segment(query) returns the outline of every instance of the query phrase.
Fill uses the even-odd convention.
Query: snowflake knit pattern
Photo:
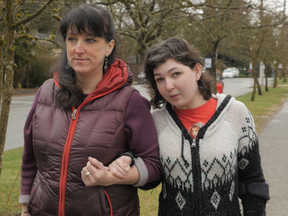
[[[213,95],[218,101],[217,106],[217,110],[210,120],[200,129],[195,140],[193,140],[175,113],[172,106],[167,102],[164,108],[153,112],[153,116],[157,130],[160,152],[160,157],[164,172],[164,179],[162,183],[162,190],[159,197],[159,215],[167,216],[171,215],[220,216],[241,216],[240,205],[238,198],[238,193],[239,181],[247,185],[251,182],[265,181],[262,172],[258,140],[252,115],[250,113],[243,103],[237,101],[232,97],[221,94]],[[265,207],[265,200],[253,197],[248,194],[242,198],[242,203],[244,215],[258,216],[263,215]]]

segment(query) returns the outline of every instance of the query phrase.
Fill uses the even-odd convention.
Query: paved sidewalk
[[[266,216],[284,216],[288,215],[288,151],[288,99],[287,99],[280,111],[271,120],[266,127],[259,136],[260,146],[260,151],[262,162],[262,166],[264,171],[264,175],[266,180],[269,185],[270,191],[270,199],[267,204],[266,212],[267,212]]]

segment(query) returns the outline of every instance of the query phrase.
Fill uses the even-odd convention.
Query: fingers
[[[112,174],[114,176],[118,178],[123,179],[125,178],[125,174],[126,174],[124,170],[119,167],[117,163],[114,162],[108,166],[109,170]]]
[[[92,175],[90,171],[89,172],[87,166],[83,168],[81,172],[81,176],[82,180],[87,187],[92,186],[91,179],[90,181],[90,176]]]
[[[126,171],[127,169],[127,172],[130,168],[131,160],[131,158],[127,156],[123,156],[123,165]]]
[[[119,182],[119,179],[125,179],[126,176],[129,170],[130,170],[131,158],[127,156],[121,156],[121,157],[112,162],[109,166],[109,167],[104,166],[101,162],[94,158],[90,157],[88,159],[86,166],[82,169],[81,173],[81,177],[85,185],[89,187],[90,186],[97,186],[95,185],[104,186],[115,184],[115,182]]]
[[[89,157],[86,166],[82,168],[81,175],[82,180],[86,186],[90,186],[103,185],[105,182],[106,175],[109,168],[105,166],[95,158]]]
[[[23,204],[22,207],[22,209],[21,216],[28,216],[31,214],[28,213],[28,209],[27,204]]]
[[[112,162],[108,167],[113,176],[123,179],[124,179],[127,173],[130,169],[131,158],[127,156],[121,156],[121,157]]]
[[[87,166],[89,164],[89,166],[93,166],[100,169],[104,169],[104,165],[99,161],[95,158],[89,157],[88,160]],[[90,164],[88,163],[90,162]]]

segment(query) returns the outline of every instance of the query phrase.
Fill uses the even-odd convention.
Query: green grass
[[[2,171],[0,179],[0,216],[5,215],[6,203],[8,199],[9,194],[10,194],[6,215],[20,215],[21,213],[21,209],[22,205],[18,203],[20,191],[20,169],[22,157],[23,147],[7,151],[5,151],[2,157]],[[13,187],[13,185],[15,181],[15,185]]]
[[[262,95],[258,95],[258,91],[256,91],[254,101],[251,101],[251,94],[253,93],[249,93],[245,95],[237,97],[236,99],[244,103],[247,107],[251,113],[253,115],[257,131],[261,132],[269,121],[269,120],[279,109],[283,103],[285,98],[287,98],[288,94],[288,88],[286,87],[278,87],[274,89],[270,87],[267,93],[263,87],[262,90]]]
[[[280,79],[278,79],[277,84],[277,85],[281,85],[279,86],[284,85],[288,85],[288,82],[287,81],[285,82],[284,83],[282,78]],[[273,81],[270,83],[273,84]]]
[[[17,179],[17,176],[20,170],[23,147],[11,150],[5,151],[3,155],[3,166],[2,173],[0,179],[0,216],[5,215],[5,210],[6,202],[8,198],[8,194],[10,194],[10,198],[9,201],[6,215],[20,215],[21,211],[21,206],[18,202],[20,191],[20,175]],[[247,107],[253,115],[258,132],[262,130],[266,125],[270,117],[278,111],[282,104],[284,100],[288,95],[288,87],[286,86],[281,87],[279,86],[283,83],[281,79],[278,83],[279,87],[274,89],[270,87],[268,93],[263,88],[262,91],[263,95],[259,97],[257,93],[254,102],[251,102],[251,93],[245,94],[247,95],[237,97],[236,99],[243,102]],[[161,189],[161,185],[156,188],[152,190],[148,191],[139,190],[139,194],[141,210],[141,215],[144,216],[156,216],[158,211],[158,197]],[[16,179],[16,181],[14,188],[13,184]],[[11,187],[13,187],[12,191],[10,193]],[[284,83],[284,85],[288,85],[288,84]]]
[[[152,190],[147,191],[139,190],[138,191],[140,202],[140,215],[143,216],[157,216],[158,214],[158,198],[161,191],[161,183],[158,187]]]

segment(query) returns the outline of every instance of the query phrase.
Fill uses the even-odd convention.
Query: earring
[[[66,65],[66,66],[67,71],[70,67],[70,65],[69,60]]]
[[[109,57],[105,56],[104,63],[104,71],[105,73],[108,67],[108,58]]]

